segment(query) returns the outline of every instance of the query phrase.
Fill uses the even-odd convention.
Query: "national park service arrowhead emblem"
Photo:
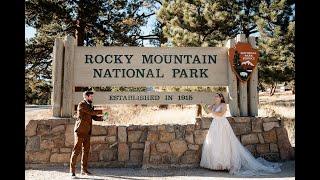
[[[235,47],[229,49],[228,53],[229,61],[233,70],[238,78],[242,81],[246,81],[250,78],[253,71],[257,64],[258,60],[259,54],[258,50],[252,48],[250,44],[248,43],[244,43],[240,42],[235,45]]]

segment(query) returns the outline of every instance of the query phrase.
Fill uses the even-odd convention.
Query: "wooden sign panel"
[[[240,42],[236,44],[234,48],[230,48],[228,53],[229,55],[229,61],[231,65],[232,69],[237,76],[239,80],[243,81],[247,81],[251,76],[253,70],[256,66],[258,62],[259,53],[258,50],[252,48],[250,44],[248,43],[244,43]]]
[[[74,78],[75,86],[164,86],[183,86],[187,85],[202,86],[228,86],[227,75],[227,48],[223,47],[182,47],[168,48],[163,47],[159,48],[149,47],[75,47],[74,72]]]
[[[212,104],[214,98],[215,92],[94,92],[94,99],[93,101],[95,105],[104,104],[202,104],[200,103],[207,104]],[[82,92],[75,92],[74,95],[73,101],[75,105],[80,102],[84,98],[82,96]],[[227,93],[223,93],[225,98],[227,104],[228,102]]]

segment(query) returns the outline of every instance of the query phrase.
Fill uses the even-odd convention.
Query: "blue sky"
[[[27,25],[25,25],[25,38],[28,39],[35,36],[36,30],[35,28],[30,27]]]

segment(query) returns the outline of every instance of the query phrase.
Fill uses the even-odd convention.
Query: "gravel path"
[[[281,173],[269,176],[252,177],[248,178],[232,176],[225,172],[213,171],[201,168],[184,168],[160,169],[151,169],[145,170],[138,168],[91,168],[90,171],[95,174],[91,176],[84,176],[77,174],[77,179],[107,180],[111,179],[112,180],[126,179],[131,180],[161,179],[170,180],[186,179],[190,180],[209,179],[232,179],[236,178],[236,180],[245,179],[260,179],[258,180],[267,179],[278,179],[280,180],[295,179],[295,161],[288,161],[282,164],[282,171]],[[68,171],[68,167],[59,166],[61,167],[48,167],[40,169],[26,169],[25,174],[27,180],[56,180],[71,179],[70,175]]]

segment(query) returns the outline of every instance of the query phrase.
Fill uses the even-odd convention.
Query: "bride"
[[[204,108],[208,113],[208,109],[212,111],[213,119],[208,132],[202,148],[202,153],[200,165],[202,167],[214,170],[228,170],[231,174],[244,176],[265,175],[281,172],[280,168],[281,164],[277,163],[271,163],[260,157],[260,158],[255,159],[255,157],[243,146],[235,135],[228,121],[225,116],[227,108],[223,95],[221,93],[217,93],[214,97],[214,105],[204,106]]]

